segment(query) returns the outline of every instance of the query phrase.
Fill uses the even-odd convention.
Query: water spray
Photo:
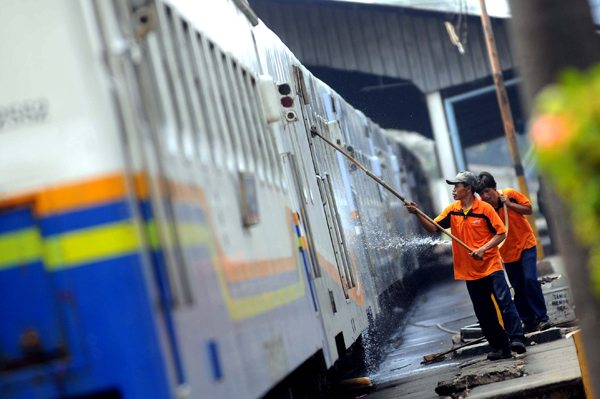
[[[311,135],[319,137],[336,150],[337,150],[360,168],[370,177],[402,201],[406,205],[412,204],[408,201],[382,180],[376,176],[343,150],[324,137],[313,127],[311,130]],[[436,227],[465,248],[471,252],[473,252],[473,250],[463,242],[453,235],[448,231],[440,226],[440,225],[419,209],[415,208],[417,212]]]

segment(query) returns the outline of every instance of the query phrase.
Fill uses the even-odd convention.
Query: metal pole
[[[555,81],[559,72],[569,67],[583,70],[600,62],[600,40],[595,30],[590,13],[590,6],[587,0],[509,0],[512,16],[512,24],[513,44],[518,60],[519,69],[524,79],[524,104],[530,107],[538,93],[547,85]],[[585,350],[590,378],[596,399],[600,397],[600,336],[600,299],[592,292],[590,274],[588,267],[589,252],[578,243],[573,234],[568,209],[551,190],[546,190],[551,216],[549,221],[560,236],[558,243],[565,260],[565,266],[575,303]]]
[[[504,129],[508,142],[512,160],[515,169],[519,190],[525,196],[530,200],[530,194],[524,174],[524,168],[522,163],[510,105],[498,56],[497,48],[491,22],[485,4],[485,0],[480,0],[481,12],[481,19],[488,52],[489,59],[496,88],[497,96],[503,122]],[[536,237],[538,259],[543,259],[544,253],[534,215],[525,215]]]

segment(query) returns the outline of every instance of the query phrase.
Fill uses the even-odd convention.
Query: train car
[[[419,231],[400,203],[311,132],[325,135],[409,198],[416,194],[406,175],[420,172],[419,165],[378,127],[308,72],[272,32],[257,20],[245,1],[54,0],[3,2],[0,17],[0,48],[5,56],[0,66],[0,273],[0,396],[8,398],[255,398],[263,396],[303,366],[329,368],[382,313],[381,295],[418,267],[418,258],[385,245],[386,238]]]

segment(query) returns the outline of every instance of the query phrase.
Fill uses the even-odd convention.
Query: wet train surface
[[[311,132],[318,131],[430,215],[432,210],[429,182],[415,154],[313,76],[243,2],[224,0],[205,2],[123,0],[103,1],[24,0],[7,4],[0,18],[1,44],[11,61],[0,64],[0,149],[0,292],[0,396],[8,398],[92,397],[97,398],[257,398],[283,386],[306,368],[323,375],[343,354],[362,344],[362,334],[372,326],[381,325],[395,311],[398,295],[408,300],[418,284],[431,280],[439,268],[435,250],[449,245],[437,239],[420,241],[418,224],[398,200]]]

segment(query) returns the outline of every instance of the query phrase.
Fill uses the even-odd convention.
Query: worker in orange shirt
[[[492,207],[474,196],[478,185],[477,177],[472,172],[460,172],[454,179],[445,181],[453,186],[452,195],[456,201],[444,209],[434,220],[444,229],[451,228],[452,234],[471,248],[471,252],[453,241],[453,255],[455,279],[465,281],[475,312],[483,333],[493,351],[487,355],[489,360],[497,360],[511,357],[511,349],[519,354],[526,352],[524,332],[503,271],[497,246],[505,237],[505,229],[504,225]],[[437,227],[417,212],[418,205],[413,202],[406,206],[408,211],[416,215],[421,225],[429,232],[439,231]],[[492,298],[492,293],[501,312],[504,324],[504,330],[500,324]]]
[[[495,209],[502,221],[507,221],[508,225],[506,241],[500,246],[500,254],[509,280],[515,292],[514,300],[523,323],[525,333],[548,329],[553,326],[548,317],[544,298],[537,273],[537,254],[536,241],[532,229],[524,215],[529,215],[533,213],[531,203],[524,195],[513,189],[509,188],[498,190],[494,177],[489,172],[483,172],[478,175],[479,185],[477,191],[481,198]]]

